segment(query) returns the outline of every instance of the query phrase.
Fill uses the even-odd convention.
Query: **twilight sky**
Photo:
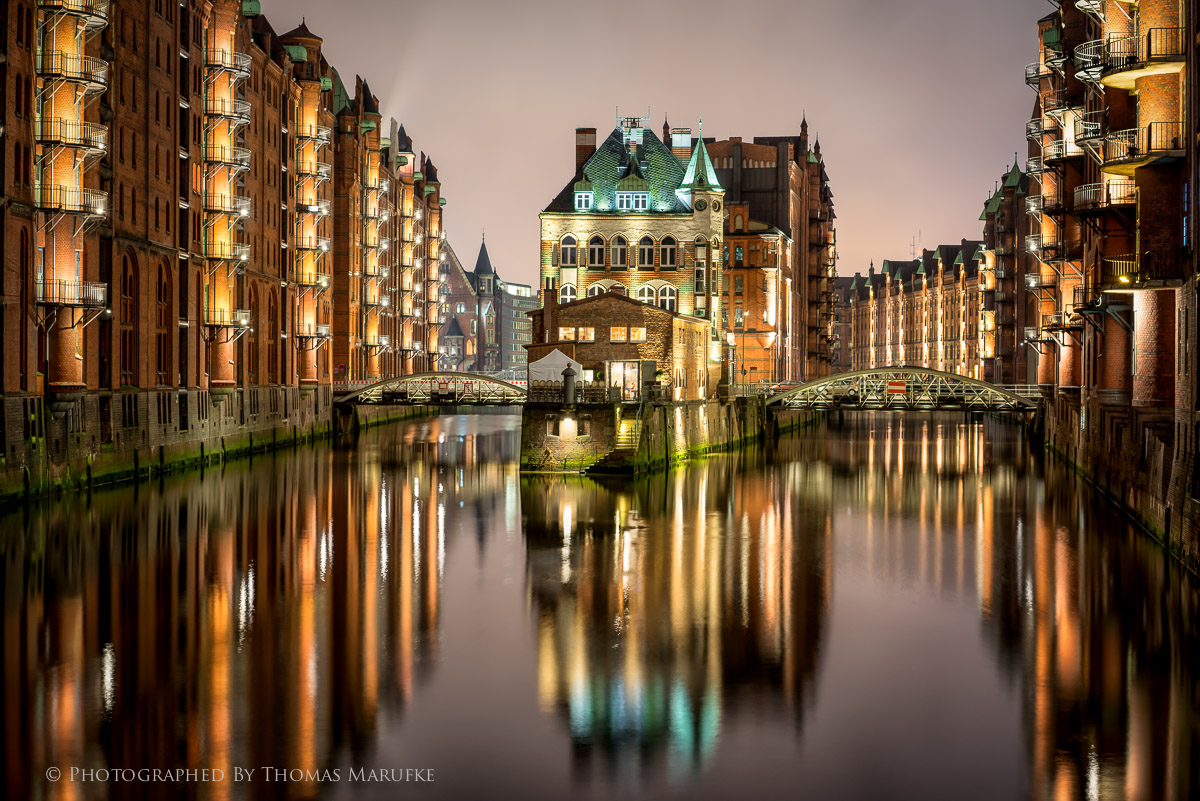
[[[540,211],[573,175],[575,127],[597,127],[601,139],[613,128],[616,105],[632,117],[650,108],[653,127],[660,132],[665,111],[673,126],[693,126],[703,116],[706,137],[794,135],[806,110],[811,134],[819,135],[836,202],[841,275],[865,270],[870,259],[908,258],[914,236],[919,248],[981,236],[981,206],[1018,149],[1024,164],[1024,129],[1035,95],[1023,82],[1023,66],[1036,57],[1036,20],[1053,9],[1046,0],[620,0],[586,3],[567,0],[262,0],[262,10],[279,33],[291,29],[304,16],[349,87],[360,73],[380,99],[384,119],[395,116],[437,165],[445,197],[447,237],[469,270],[473,266],[481,229],[486,229],[491,260],[503,279],[536,284]]]

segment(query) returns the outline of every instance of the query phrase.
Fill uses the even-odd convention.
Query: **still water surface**
[[[1185,799],[1200,793],[1197,586],[1065,472],[1033,460],[1017,427],[936,416],[873,416],[787,438],[762,452],[717,457],[634,483],[517,475],[518,418],[495,415],[430,419],[367,432],[356,450],[312,446],[147,485],[70,498],[0,520],[3,567],[3,787],[5,799],[199,798],[458,798]],[[71,773],[71,769],[174,769],[220,769],[225,781],[182,785]],[[401,769],[433,770],[434,782],[353,782],[382,769],[374,778],[413,778]]]

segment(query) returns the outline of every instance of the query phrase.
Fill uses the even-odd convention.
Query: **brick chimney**
[[[576,145],[575,152],[576,174],[579,174],[582,170],[583,166],[586,162],[596,150],[596,140],[597,132],[595,128],[576,128],[575,137]]]
[[[684,167],[689,163],[692,149],[692,133],[690,128],[672,128],[670,143],[672,152]]]

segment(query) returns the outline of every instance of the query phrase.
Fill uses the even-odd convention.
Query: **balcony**
[[[363,188],[367,191],[381,192],[385,193],[390,190],[390,180],[386,178],[377,176],[376,178],[366,177],[363,181]]]
[[[1076,330],[1082,328],[1082,322],[1077,315],[1062,311],[1041,314],[1041,328],[1046,331],[1055,332],[1059,331]]]
[[[1040,157],[1030,157],[1027,161],[1026,172],[1031,176],[1040,176],[1045,170],[1043,162]]]
[[[296,238],[295,243],[295,249],[302,251],[311,251],[328,252],[330,248],[330,239],[325,237],[309,236],[301,236]]]
[[[298,140],[302,142],[306,142],[310,141],[325,145],[329,144],[331,140],[331,129],[325,126],[309,125],[297,125],[293,129]]]
[[[1035,62],[1028,64],[1025,68],[1025,82],[1032,88],[1039,89],[1041,80],[1048,77],[1052,74],[1051,69],[1039,62]]]
[[[363,305],[369,308],[387,308],[390,303],[389,297],[381,293],[369,293],[364,296]]]
[[[205,197],[204,210],[210,213],[236,216],[240,218],[249,216],[251,205],[250,198],[217,193],[208,193]]]
[[[110,0],[39,0],[38,6],[45,11],[47,15],[59,13],[66,14],[79,18],[85,31],[92,32],[100,30],[106,26],[110,17]]]
[[[387,349],[390,345],[390,336],[386,335],[379,335],[374,337],[370,336],[364,337],[363,342],[363,346],[369,350],[377,351]]]
[[[1048,341],[1052,339],[1046,332],[1045,334],[1040,326],[1027,326],[1024,330],[1024,339],[1031,342]]]
[[[1103,23],[1105,20],[1105,0],[1076,0],[1075,7],[1078,10],[1091,15],[1097,22]]]
[[[81,149],[92,155],[100,155],[107,150],[108,129],[104,125],[53,118],[36,119],[34,134],[38,143],[47,146],[57,146]]]
[[[42,185],[35,187],[35,205],[42,210],[53,213],[74,214],[99,218],[107,216],[108,193],[102,190],[86,189],[65,186]]]
[[[47,80],[58,80],[81,84],[85,95],[96,95],[105,92],[108,86],[109,68],[108,62],[96,57],[80,55],[55,50],[38,52],[36,70],[39,76]]]
[[[1104,173],[1131,176],[1137,168],[1165,159],[1182,158],[1186,155],[1186,137],[1183,122],[1154,122],[1144,127],[1112,132],[1106,135],[1101,145],[1101,168]]]
[[[307,288],[324,289],[328,288],[331,280],[330,275],[317,271],[319,270],[301,270],[297,275],[296,282],[299,286]]]
[[[248,54],[219,49],[207,50],[205,64],[208,69],[218,72],[229,72],[236,80],[243,80],[249,77],[252,63],[250,55]]]
[[[1046,94],[1043,99],[1043,111],[1048,115],[1053,115],[1060,114],[1072,108],[1079,106],[1079,101],[1064,89],[1059,89]]]
[[[1026,206],[1027,214],[1034,217],[1040,221],[1043,208],[1043,196],[1039,194],[1031,195],[1026,198]]]
[[[205,161],[208,163],[230,168],[237,171],[247,170],[250,166],[253,151],[247,148],[235,146],[209,144],[205,145]]]
[[[1075,56],[1076,78],[1096,84],[1100,81],[1105,61],[1106,44],[1105,40],[1093,40],[1082,44],[1076,47]]]
[[[1110,36],[1106,44],[1101,82],[1106,86],[1127,90],[1135,89],[1137,80],[1156,75],[1180,73],[1184,67],[1186,56],[1186,41],[1185,28],[1151,28],[1141,36],[1127,37]]]
[[[1134,181],[1127,179],[1116,179],[1103,183],[1084,184],[1076,187],[1074,194],[1074,213],[1079,214],[1097,213],[1111,207],[1131,206],[1136,204],[1136,187]]]
[[[203,247],[204,256],[209,259],[228,261],[249,261],[251,250],[250,244],[227,242],[204,242]]]
[[[1105,258],[1103,282],[1105,290],[1139,290],[1172,288],[1181,286],[1186,275],[1187,261],[1182,250],[1168,250],[1146,251],[1141,253]]]
[[[313,339],[324,340],[330,338],[330,326],[327,324],[314,324],[298,326],[296,332],[296,336],[301,339]]]
[[[106,308],[108,299],[108,286],[104,283],[71,281],[45,280],[35,283],[36,303],[44,305],[89,308]]]
[[[1057,274],[1050,272],[1036,272],[1026,274],[1026,288],[1031,290],[1052,289],[1057,287],[1058,278]]]
[[[325,181],[330,179],[332,171],[332,166],[328,163],[317,161],[306,160],[304,161],[298,161],[295,168],[298,175],[303,178],[310,177],[320,181]]]
[[[1048,164],[1070,158],[1081,156],[1085,153],[1075,142],[1066,140],[1057,140],[1046,145],[1043,151],[1043,162]]]
[[[1026,128],[1027,139],[1036,141],[1040,144],[1042,137],[1048,133],[1047,126],[1043,120],[1041,116],[1027,121]]]
[[[248,328],[251,323],[251,315],[249,310],[239,309],[216,309],[204,308],[204,324],[211,327],[224,328]]]
[[[244,100],[227,99],[208,97],[205,102],[205,112],[207,116],[219,119],[223,119],[237,125],[244,125],[249,123],[251,111],[251,106],[249,102]]]
[[[316,215],[320,217],[329,216],[330,212],[330,201],[325,199],[320,199],[313,201],[298,201],[296,208],[299,215],[311,214]]]

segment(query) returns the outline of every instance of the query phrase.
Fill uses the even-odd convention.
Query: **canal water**
[[[316,445],[133,487],[68,497],[0,520],[3,567],[3,798],[8,799],[178,798],[653,799],[1187,799],[1200,793],[1197,585],[1067,472],[1035,459],[1015,425],[950,416],[854,416],[744,454],[719,456],[635,482],[518,475],[519,417],[487,415],[432,418],[365,432],[354,450]]]

